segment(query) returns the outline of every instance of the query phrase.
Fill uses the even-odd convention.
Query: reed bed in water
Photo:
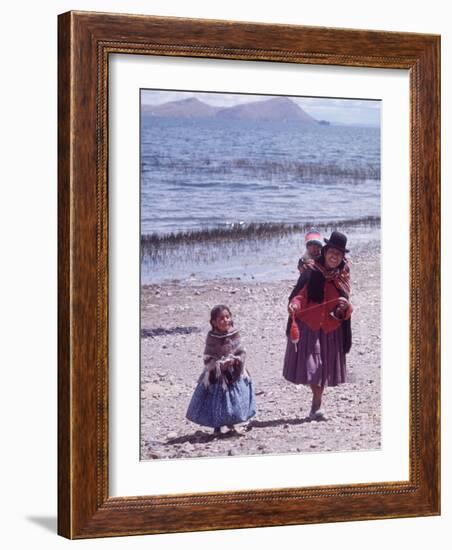
[[[275,223],[234,223],[225,227],[221,227],[165,234],[146,234],[141,236],[141,258],[150,261],[160,258],[165,250],[170,250],[179,247],[196,247],[199,255],[202,249],[200,245],[209,244],[225,244],[229,243],[237,245],[241,243],[262,242],[284,237],[298,233],[303,233],[314,227],[326,234],[330,231],[339,228],[346,232],[348,228],[367,227],[380,227],[380,218],[375,216],[367,216],[356,220],[339,220],[333,223],[316,223],[311,221],[297,224]]]
[[[233,161],[234,167],[255,173],[259,175],[275,176],[280,177],[285,174],[289,174],[301,178],[308,178],[322,176],[342,178],[363,179],[380,179],[380,169],[379,165],[351,166],[345,166],[334,163],[306,163],[294,161],[287,161],[283,162],[267,160],[258,163],[253,159],[238,159]]]
[[[310,163],[295,161],[281,161],[250,159],[242,158],[219,162],[208,158],[201,158],[196,160],[196,168],[199,173],[207,172],[211,175],[236,173],[238,170],[249,175],[265,177],[267,181],[276,178],[286,180],[294,177],[302,179],[318,177],[350,179],[359,181],[364,179],[380,180],[380,163],[350,166],[333,163]],[[151,172],[155,169],[164,169],[170,165],[172,169],[177,168],[178,173],[193,173],[193,160],[166,158],[159,158],[155,156],[145,156],[146,164],[142,168],[143,173]]]

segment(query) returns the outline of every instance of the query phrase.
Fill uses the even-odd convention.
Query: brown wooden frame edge
[[[278,25],[81,12],[69,12],[59,16],[58,61],[58,460],[58,533],[68,538],[79,538],[388,518],[435,515],[440,514],[440,277],[440,121],[440,37],[432,35]],[[108,60],[111,53],[202,57],[403,69],[410,71],[411,142],[410,233],[410,481],[369,484],[144,497],[109,497],[108,490]]]

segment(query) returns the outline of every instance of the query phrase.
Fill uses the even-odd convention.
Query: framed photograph
[[[59,534],[69,538],[81,538],[433,515],[440,514],[439,323],[440,210],[439,77],[440,37],[429,35],[80,12],[59,15],[59,246],[59,388]]]

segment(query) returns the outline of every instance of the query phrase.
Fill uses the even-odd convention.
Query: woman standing
[[[310,416],[312,420],[327,420],[321,405],[322,397],[325,386],[334,386],[346,382],[346,356],[351,346],[350,319],[352,308],[349,299],[350,290],[349,269],[345,259],[347,236],[335,230],[323,248],[321,257],[311,268],[303,273],[289,299],[289,313],[292,317],[295,331],[299,337],[298,342],[288,338],[283,371],[283,377],[292,383],[310,385],[313,395]]]

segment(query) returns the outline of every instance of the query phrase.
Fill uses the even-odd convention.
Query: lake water
[[[141,236],[154,236],[142,246],[142,282],[157,282],[169,278],[186,278],[193,274],[201,278],[221,276],[279,279],[286,271],[284,264],[293,270],[290,254],[302,252],[302,224],[319,226],[326,237],[334,227],[348,232],[350,246],[362,246],[364,241],[379,239],[380,199],[380,132],[378,128],[262,123],[237,121],[164,119],[142,116],[141,129]],[[248,238],[235,228],[247,228],[251,223],[264,229]],[[283,227],[299,224],[299,231],[285,232]],[[213,238],[208,232],[219,228],[220,234]],[[165,238],[173,233],[171,242]]]

